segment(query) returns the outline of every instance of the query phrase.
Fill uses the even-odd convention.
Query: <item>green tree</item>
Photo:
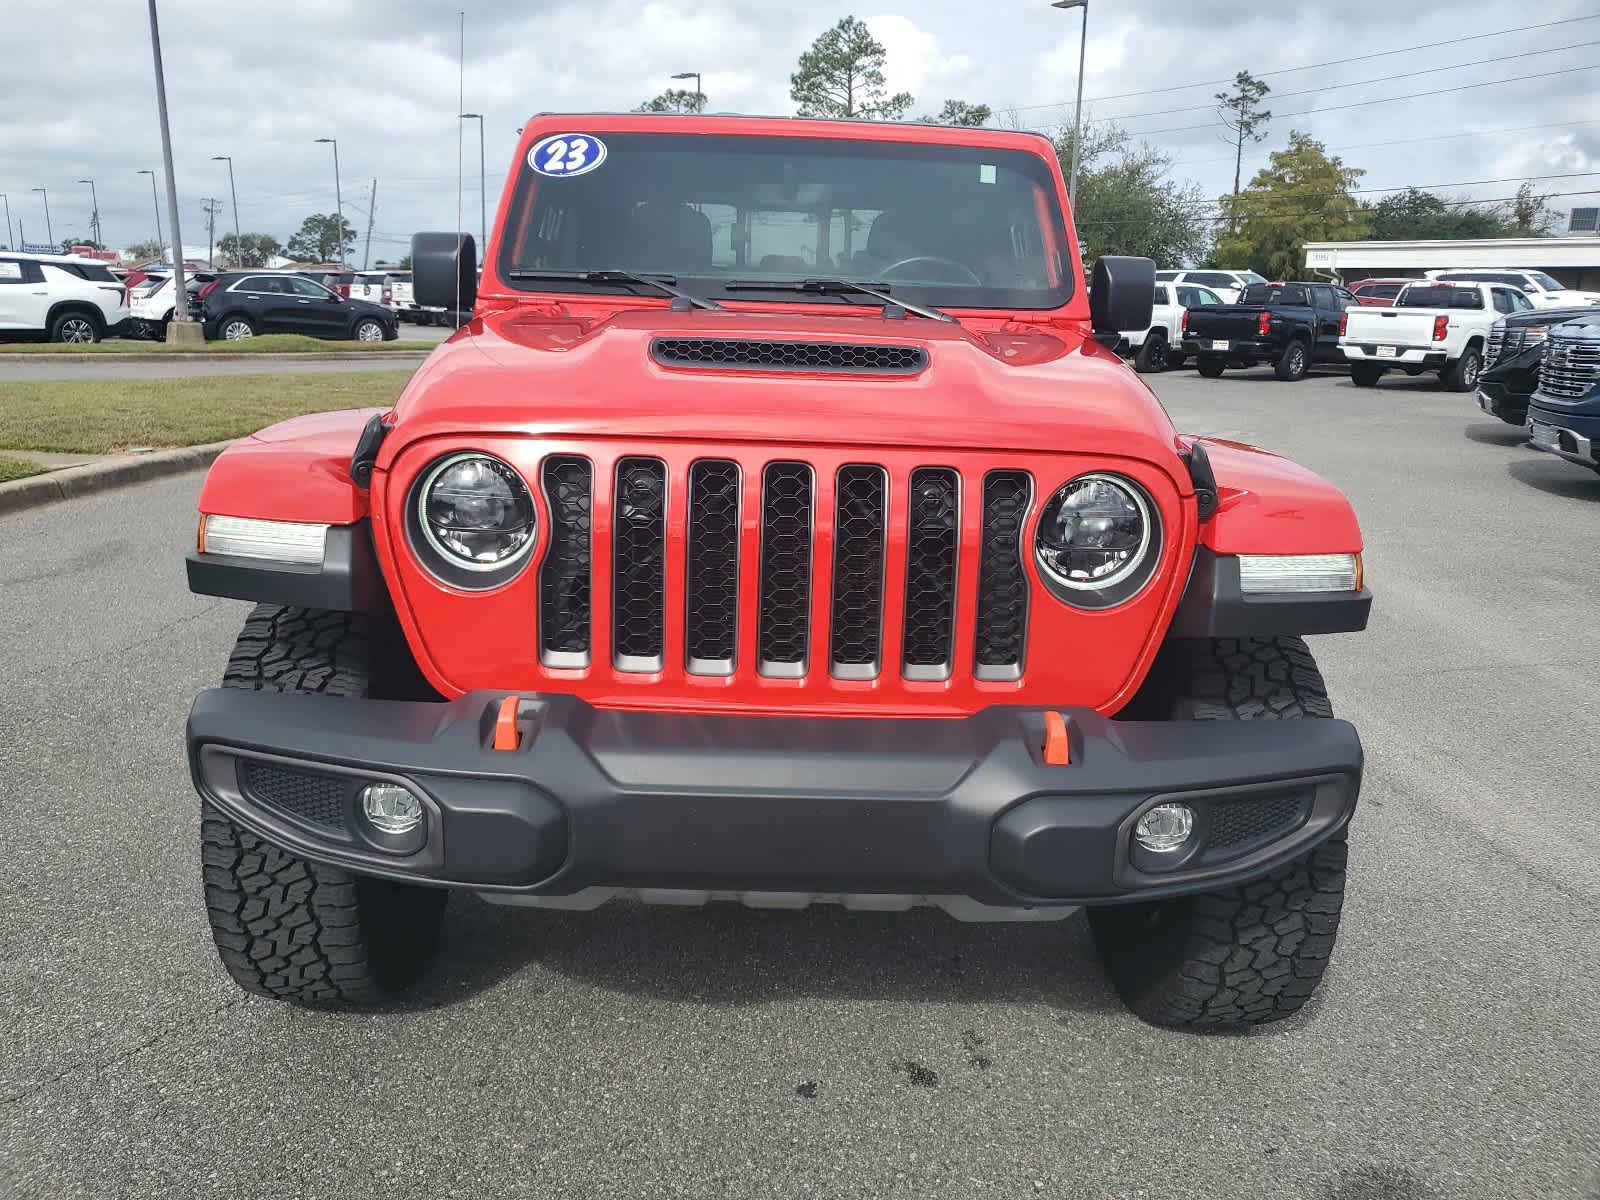
[[[128,253],[135,262],[147,262],[161,259],[166,251],[163,244],[153,239],[149,239],[135,243],[128,247]]]
[[[665,113],[699,113],[704,111],[707,97],[703,92],[680,89],[669,89],[636,107],[634,112]]]
[[[105,249],[104,245],[89,238],[69,238],[63,239],[61,254],[70,254],[73,246],[86,246],[97,251]]]
[[[926,123],[934,123],[954,126],[977,127],[985,125],[992,117],[992,109],[987,104],[975,104],[956,99],[948,99],[937,116],[925,115],[920,119]]]
[[[345,262],[351,256],[356,239],[356,231],[349,221],[334,214],[313,214],[305,219],[300,228],[289,240],[285,251],[290,258],[297,261],[322,263]]]
[[[1269,166],[1258,171],[1245,190],[1220,201],[1231,228],[1217,243],[1215,261],[1233,267],[1251,267],[1275,278],[1292,278],[1300,273],[1304,242],[1352,240],[1365,236],[1369,228],[1367,212],[1349,190],[1365,171],[1345,166],[1338,157],[1328,157],[1324,145],[1301,131],[1291,131],[1287,148],[1272,153]]]
[[[1169,177],[1172,159],[1147,143],[1135,144],[1128,133],[1113,123],[1092,123],[1085,128],[1074,215],[1087,263],[1106,253],[1150,257],[1163,266],[1203,260],[1210,243],[1210,228],[1203,215],[1205,201],[1196,183],[1175,184]],[[1057,151],[1064,173],[1070,164],[1073,136],[1069,129],[1057,141]]]
[[[1549,196],[1536,193],[1531,182],[1525,182],[1519,186],[1515,197],[1507,206],[1506,213],[1509,223],[1509,232],[1516,236],[1549,236],[1556,225],[1565,214],[1551,209],[1548,204]]]
[[[886,96],[883,70],[887,56],[886,48],[873,37],[867,24],[850,15],[819,37],[800,57],[796,72],[791,75],[791,93],[799,116],[899,120],[914,101],[908,91]]]
[[[1509,224],[1500,212],[1491,207],[1448,201],[1437,194],[1414,188],[1408,188],[1371,205],[1366,211],[1371,228],[1368,236],[1375,240],[1414,240],[1484,238],[1507,235]]]
[[[1243,145],[1247,142],[1259,142],[1265,138],[1265,132],[1258,132],[1259,128],[1271,119],[1271,112],[1260,107],[1261,101],[1270,90],[1270,86],[1247,71],[1241,70],[1235,76],[1234,91],[1214,93],[1214,98],[1218,103],[1217,112],[1222,123],[1232,134],[1236,149],[1233,194],[1237,195],[1240,189]]]
[[[271,259],[282,252],[283,246],[272,235],[255,233],[243,233],[237,236],[231,233],[219,238],[218,247],[221,254],[232,267],[266,267]]]

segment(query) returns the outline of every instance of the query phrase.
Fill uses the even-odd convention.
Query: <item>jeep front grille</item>
[[[1600,382],[1600,340],[1593,337],[1570,337],[1553,330],[1545,342],[1539,377],[1539,391],[1565,399],[1581,399]]]
[[[957,666],[979,680],[1019,681],[1025,669],[1029,586],[1021,544],[1034,489],[1029,471],[1008,468],[972,474],[939,464],[894,469],[872,462],[848,462],[822,470],[805,461],[702,457],[674,467],[655,457],[620,457],[613,472],[595,471],[587,458],[560,455],[546,460],[541,475],[551,527],[540,571],[539,649],[544,667],[589,667],[593,622],[611,643],[598,649],[620,673],[661,671],[674,643],[682,644],[682,667],[689,676],[729,677],[749,670],[773,680],[800,679],[814,673],[843,681],[869,681],[891,672],[908,681],[946,681]],[[609,475],[612,494],[597,510],[595,487]],[[592,527],[593,513],[609,508],[609,529]],[[594,578],[608,580],[609,595],[592,595]],[[979,498],[980,511],[966,515],[966,495]],[[595,571],[598,539],[609,550]],[[957,599],[962,587],[972,589],[964,609]]]

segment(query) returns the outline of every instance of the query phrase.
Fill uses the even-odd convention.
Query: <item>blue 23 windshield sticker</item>
[[[550,177],[572,177],[593,171],[603,163],[607,154],[606,145],[592,135],[567,133],[550,135],[541,139],[529,151],[528,164],[536,173]]]

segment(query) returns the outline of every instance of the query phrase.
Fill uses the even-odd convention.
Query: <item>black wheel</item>
[[[1350,367],[1352,383],[1357,387],[1375,387],[1385,373],[1385,368],[1377,364],[1366,362],[1353,362]]]
[[[355,324],[352,333],[352,339],[363,342],[381,342],[385,336],[385,329],[383,323],[375,318],[368,317],[362,319]]]
[[[72,310],[56,315],[50,324],[49,340],[57,343],[90,344],[100,342],[103,331],[100,321],[88,312],[77,310]]]
[[[237,984],[255,994],[311,1006],[369,1006],[390,1000],[414,982],[432,954],[448,893],[355,875],[341,869],[312,863],[261,839],[209,803],[202,803],[202,860],[207,912],[220,959]],[[383,631],[362,615],[260,604],[247,619],[224,672],[226,687],[357,697],[398,694],[404,670]]]
[[[1135,370],[1141,373],[1159,373],[1167,370],[1169,360],[1167,339],[1161,332],[1151,332],[1145,339],[1134,359]]]
[[[1201,376],[1208,378],[1219,378],[1223,375],[1226,365],[1225,359],[1211,355],[1200,355],[1197,360],[1197,368]]]
[[[1305,342],[1293,338],[1285,348],[1274,367],[1276,378],[1281,381],[1292,382],[1301,380],[1306,375],[1309,365],[1309,354]]]
[[[1344,829],[1305,855],[1247,883],[1175,899],[1087,910],[1098,952],[1117,991],[1136,1015],[1156,1025],[1213,1031],[1269,1023],[1294,1015],[1316,990],[1332,953],[1342,908],[1348,850]],[[1165,647],[1141,696],[1143,715],[1176,720],[1316,719],[1333,716],[1322,677],[1302,638],[1176,640]]]
[[[1445,390],[1457,392],[1467,392],[1475,390],[1481,373],[1482,361],[1481,354],[1477,346],[1469,346],[1455,362],[1447,366],[1441,373],[1441,379]]]
[[[249,318],[236,314],[225,317],[218,325],[218,337],[223,340],[235,341],[253,338],[256,333],[255,327]]]

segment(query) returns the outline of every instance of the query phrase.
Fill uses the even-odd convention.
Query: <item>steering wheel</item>
[[[895,272],[912,265],[922,263],[935,264],[952,269],[965,277],[950,282],[967,282],[974,286],[983,286],[981,278],[963,263],[945,257],[930,255],[916,255],[899,260],[879,272],[886,280],[891,278]]]

